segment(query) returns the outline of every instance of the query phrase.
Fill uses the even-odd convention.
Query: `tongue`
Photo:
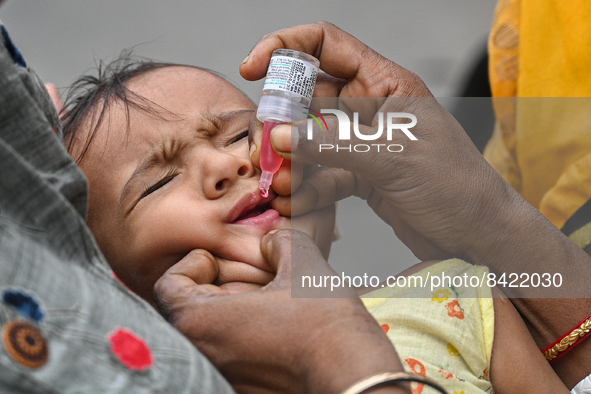
[[[246,212],[239,216],[236,220],[237,221],[243,220],[254,217],[258,216],[263,213],[264,213],[265,209],[262,207],[257,207],[252,210]]]

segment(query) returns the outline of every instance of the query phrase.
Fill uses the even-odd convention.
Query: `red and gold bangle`
[[[589,315],[566,334],[553,343],[545,349],[542,352],[547,361],[551,362],[555,361],[567,353],[579,344],[591,334],[591,315]]]

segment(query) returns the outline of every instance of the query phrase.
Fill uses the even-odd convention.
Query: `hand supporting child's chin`
[[[275,273],[269,272],[247,263],[229,260],[215,256],[215,260],[218,267],[218,275],[213,284],[218,286],[222,289],[236,291],[244,291],[259,288],[267,284],[275,277]]]
[[[189,278],[197,284],[214,286],[218,291],[233,293],[258,289],[266,285],[275,277],[275,273],[269,272],[260,268],[255,264],[222,258],[202,249],[195,249],[189,253],[167,270],[167,274],[181,275]],[[291,229],[302,231],[311,237],[327,259],[334,233],[334,219],[335,209],[333,205],[321,210],[311,212],[302,216],[291,218]]]
[[[275,273],[270,273],[244,263],[222,259],[213,255],[208,251],[201,249],[195,249],[185,256],[179,261],[168,269],[164,275],[173,276],[181,283],[187,283],[186,289],[188,292],[203,291],[228,294],[253,290],[261,288],[275,277]],[[194,287],[195,283],[202,286]]]

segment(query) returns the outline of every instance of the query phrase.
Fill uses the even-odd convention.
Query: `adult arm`
[[[304,163],[319,164],[340,169],[325,168],[315,172],[292,196],[291,205],[278,199],[276,208],[291,209],[293,215],[321,207],[350,194],[365,198],[378,215],[393,227],[399,237],[422,259],[442,258],[452,255],[487,266],[497,275],[508,274],[559,273],[562,278],[562,287],[505,289],[527,324],[539,347],[544,348],[569,330],[591,311],[591,259],[510,187],[483,159],[455,119],[431,97],[430,92],[416,75],[381,56],[350,35],[328,23],[318,23],[281,30],[263,37],[241,66],[241,74],[247,79],[253,80],[263,77],[272,51],[278,48],[288,48],[307,52],[319,58],[321,69],[339,80],[321,81],[317,94],[334,97],[416,97],[408,100],[385,100],[375,111],[409,112],[417,115],[418,123],[412,130],[418,141],[405,143],[405,154],[360,154],[330,151],[319,152],[319,143],[337,144],[336,121],[327,117],[328,131],[313,133],[319,138],[305,139],[305,125],[294,125],[295,132],[290,132],[288,125],[272,131],[272,142],[277,152],[285,158]],[[570,388],[591,371],[591,341],[586,341],[553,365]],[[371,125],[366,127],[359,126],[366,135],[375,132]],[[351,144],[362,143],[351,136]]]

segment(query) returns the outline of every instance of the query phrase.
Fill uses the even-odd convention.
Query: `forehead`
[[[231,84],[222,78],[207,71],[193,67],[183,66],[170,66],[156,69],[134,78],[127,83],[127,88],[142,97],[171,112],[180,114],[201,109],[215,112],[216,108],[223,111],[225,106],[232,105],[252,105],[251,101],[241,92]]]
[[[124,141],[128,142],[139,136],[138,131],[147,138],[150,130],[171,122],[178,124],[183,121],[191,123],[199,122],[204,116],[242,109],[254,109],[255,107],[251,100],[226,80],[205,70],[187,66],[168,66],[147,72],[128,81],[126,88],[134,93],[128,95],[129,103],[125,103],[118,99],[108,103],[105,115],[95,134],[94,130],[102,102],[95,107],[95,114],[86,119],[86,125],[75,140],[71,153],[76,157],[84,147],[86,141],[91,140],[86,157],[98,154],[102,156],[114,146],[118,146]],[[130,103],[140,104],[140,110]]]

